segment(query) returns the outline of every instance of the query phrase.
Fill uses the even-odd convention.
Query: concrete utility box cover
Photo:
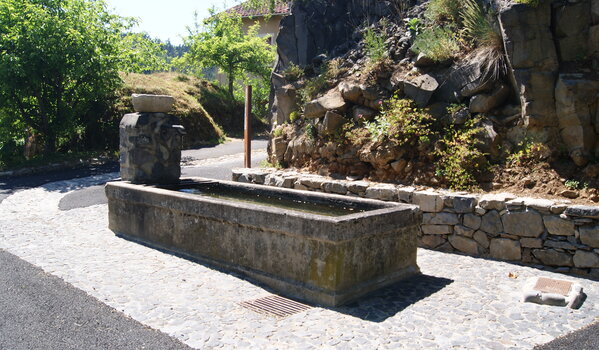
[[[527,280],[525,287],[522,301],[555,306],[567,306],[571,308],[579,308],[584,300],[584,293],[581,285],[570,281],[553,279],[545,277],[538,277]]]

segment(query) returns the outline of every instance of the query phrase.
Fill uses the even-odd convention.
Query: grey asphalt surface
[[[571,333],[563,337],[558,338],[546,344],[533,348],[536,350],[568,350],[572,349],[581,350],[599,350],[599,320],[591,325],[580,330]]]
[[[25,350],[112,349],[191,349],[190,347],[163,333],[149,328],[138,322],[111,308],[80,290],[32,265],[7,252],[0,250],[0,349],[13,350]]]

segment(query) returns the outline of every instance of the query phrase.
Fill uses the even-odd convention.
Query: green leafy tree
[[[246,34],[243,29],[242,22],[240,15],[223,12],[212,16],[204,22],[204,29],[196,25],[196,29],[190,32],[190,36],[185,39],[185,44],[189,46],[189,52],[185,54],[184,61],[197,64],[203,68],[218,67],[228,76],[228,91],[233,97],[235,80],[245,74],[252,74],[268,81],[275,57],[274,48],[266,42],[266,38],[257,36],[258,25],[250,27]]]
[[[119,71],[137,71],[148,68],[138,62],[143,55],[131,53],[133,44],[146,50],[153,47],[136,36],[126,35],[126,31],[133,25],[133,20],[110,14],[103,0],[0,0],[0,108],[3,112],[2,120],[10,120],[15,125],[23,125],[42,137],[46,154],[55,152],[60,139],[69,139],[81,126],[81,116],[93,114],[94,108],[108,99],[122,83]]]
[[[167,54],[165,47],[166,45],[161,43],[160,40],[152,40],[146,33],[127,33],[123,38],[121,45],[123,46],[123,67],[127,72],[138,73],[146,73],[160,71],[166,71],[170,70]]]

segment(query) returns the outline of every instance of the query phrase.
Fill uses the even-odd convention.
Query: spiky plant
[[[476,61],[482,63],[483,73],[486,79],[491,79],[498,80],[506,74],[507,70],[507,64],[504,50],[502,37],[495,23],[492,13],[484,9],[477,0],[463,0],[460,16],[462,20],[463,32],[466,39],[476,45],[476,49],[469,55],[469,61]]]

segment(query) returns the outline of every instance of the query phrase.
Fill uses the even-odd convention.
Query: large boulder
[[[502,84],[489,93],[485,93],[477,95],[471,98],[469,108],[471,112],[476,113],[487,113],[503,104],[509,96],[510,92],[510,87],[504,84]]]
[[[437,100],[453,103],[460,102],[465,98],[491,90],[496,85],[496,80],[494,76],[486,71],[485,65],[483,60],[475,57],[463,63],[453,66],[447,78],[440,81],[443,81],[433,97]]]
[[[306,118],[319,118],[324,116],[327,111],[336,111],[343,112],[346,107],[346,103],[341,93],[338,89],[332,89],[325,95],[306,104],[304,108],[304,114]]]
[[[430,75],[424,74],[412,79],[404,80],[404,93],[410,98],[414,101],[417,106],[422,108],[427,106],[433,94],[439,85],[436,79]]]

